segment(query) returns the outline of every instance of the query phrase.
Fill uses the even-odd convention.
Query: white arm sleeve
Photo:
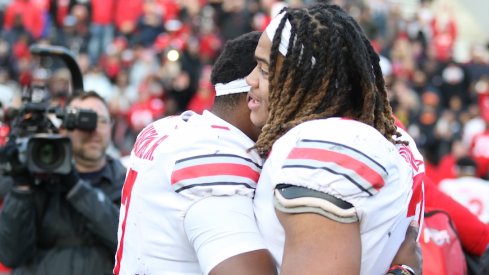
[[[189,240],[195,250],[202,270],[204,274],[208,274],[213,268],[223,261],[231,257],[239,254],[261,249],[266,249],[256,224],[253,211],[252,199],[245,196],[211,196],[195,203],[188,211],[184,220],[184,226]]]

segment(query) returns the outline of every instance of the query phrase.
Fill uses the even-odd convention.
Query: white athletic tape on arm
[[[351,223],[359,221],[356,210],[352,205],[351,208],[343,209],[331,201],[319,198],[306,196],[289,199],[284,197],[279,190],[275,190],[274,195],[274,205],[277,210],[286,213],[316,213],[338,222],[345,223]]]

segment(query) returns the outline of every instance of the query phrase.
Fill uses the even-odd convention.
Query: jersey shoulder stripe
[[[211,125],[211,128],[216,129],[226,130],[230,131],[230,128],[226,126],[218,125]]]
[[[355,185],[361,190],[368,193],[370,196],[374,194],[384,186],[384,180],[388,174],[387,169],[382,165],[364,153],[352,147],[343,144],[321,140],[301,140],[289,154],[283,166],[284,169],[289,168],[321,169],[334,174],[342,176]]]
[[[262,167],[248,158],[231,154],[211,154],[207,155],[201,155],[183,159],[177,160],[171,177],[171,183],[175,191],[178,192],[196,187],[227,185],[240,185],[250,189],[255,189],[257,184]]]

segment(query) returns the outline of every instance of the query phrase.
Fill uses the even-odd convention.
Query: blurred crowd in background
[[[70,73],[65,67],[47,66],[43,69],[33,69],[29,46],[34,43],[65,46],[74,53],[84,76],[85,90],[94,90],[102,95],[109,103],[114,121],[113,132],[114,152],[122,156],[128,155],[138,132],[153,120],[190,109],[199,113],[213,105],[214,89],[210,82],[211,67],[225,41],[252,30],[263,30],[269,21],[284,5],[295,6],[315,2],[310,0],[121,0],[2,0],[0,4],[0,18],[2,26],[0,37],[0,101],[4,108],[21,106],[21,88],[39,79],[48,79],[49,88],[54,98],[65,98],[70,86]],[[426,158],[428,175],[435,181],[456,176],[453,168],[457,159],[463,156],[471,156],[478,161],[478,177],[487,178],[489,174],[489,66],[488,41],[481,41],[469,46],[468,59],[462,62],[453,59],[454,46],[461,31],[452,9],[434,11],[431,1],[408,1],[416,4],[408,17],[402,10],[401,1],[387,0],[343,0],[333,1],[349,11],[361,24],[381,56],[381,62],[394,112],[413,137]],[[0,130],[0,139],[6,135]]]

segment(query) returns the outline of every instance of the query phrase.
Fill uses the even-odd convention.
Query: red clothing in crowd
[[[477,176],[482,177],[487,177],[489,174],[489,128],[483,132],[475,135],[472,140],[470,149],[470,153],[476,162],[478,166],[477,171]]]
[[[117,0],[93,0],[91,1],[92,11],[92,22],[99,25],[108,25],[114,22],[114,13],[116,6],[116,4]],[[120,2],[124,3],[127,1],[121,1]],[[128,1],[126,2],[130,2],[132,1]]]
[[[202,97],[197,94],[192,98],[192,99],[189,104],[188,109],[193,111],[199,114],[202,114],[204,110],[211,110],[213,103],[214,100],[212,99]]]
[[[204,110],[211,110],[214,103],[215,93],[213,88],[208,86],[206,87],[201,87],[197,93],[193,96],[188,105],[188,109],[193,111],[199,114],[202,114]]]
[[[118,30],[121,30],[125,24],[132,24],[134,27],[139,17],[142,13],[143,0],[124,0],[118,2],[116,6],[115,15],[115,24]]]
[[[449,18],[445,20],[439,18],[435,18],[432,22],[432,27],[433,37],[432,39],[436,52],[437,59],[441,61],[447,61],[452,57],[452,53],[456,38],[457,34],[457,28],[455,20],[453,18]]]
[[[199,46],[199,55],[205,59],[211,60],[215,58],[217,55],[219,50],[222,46],[222,42],[220,38],[214,33],[208,33],[210,34],[202,35],[199,40],[200,41]]]
[[[132,129],[137,132],[141,131],[143,128],[152,122],[162,117],[165,112],[165,108],[164,103],[161,99],[154,97],[141,102],[137,102],[131,106],[127,114],[129,124]]]
[[[444,193],[426,176],[424,181],[425,193],[425,203],[426,209],[438,209],[447,212],[450,216],[459,235],[463,248],[471,254],[478,256],[482,256],[486,249],[489,243],[489,225],[482,223],[478,218],[462,205],[460,204]]]
[[[4,24],[4,29],[10,29],[13,27],[15,18],[17,16],[21,16],[24,27],[36,38],[40,38],[44,25],[43,16],[42,11],[38,5],[34,5],[30,0],[15,0],[5,9]]]
[[[489,122],[489,91],[486,91],[482,93],[478,93],[478,104],[481,114],[481,118],[485,120],[487,122]]]
[[[0,272],[7,272],[11,270],[1,264],[0,265]]]
[[[42,12],[46,12],[49,11],[50,5],[50,1],[52,0],[31,0],[31,4],[34,5],[36,5]]]
[[[56,19],[56,23],[60,26],[62,26],[64,22],[65,17],[68,15],[69,11],[69,0],[56,0],[57,2]]]
[[[471,142],[470,153],[473,158],[477,162],[478,168],[477,176],[482,177],[489,177],[489,128],[484,131],[484,132],[476,134],[472,138]],[[485,90],[486,91],[478,91],[478,105],[481,113],[480,115],[483,120],[487,123],[489,123],[489,91]]]
[[[438,185],[441,180],[446,179],[451,179],[456,178],[455,170],[454,169],[457,158],[452,154],[448,154],[443,156],[438,165],[428,164],[425,163],[426,167],[426,173],[435,184]]]
[[[436,166],[425,161],[425,175],[424,179],[425,197],[425,209],[436,209],[446,211],[454,223],[460,238],[464,250],[474,255],[481,256],[483,255],[489,243],[489,225],[482,223],[477,216],[476,216],[463,206],[441,191],[432,179],[432,175],[436,177],[441,177],[438,173]],[[395,118],[397,126],[404,129],[404,125],[396,118]]]
[[[118,56],[114,55],[110,55],[108,56],[104,56],[100,58],[103,70],[111,81],[115,81],[117,77],[117,75],[121,72],[122,66],[121,62]]]
[[[2,146],[6,144],[8,136],[10,129],[10,127],[6,124],[4,124],[0,122],[0,146]]]
[[[158,3],[161,7],[163,11],[163,18],[166,23],[168,20],[177,19],[178,19],[179,11],[180,11],[180,7],[179,2],[178,4],[176,0],[157,0]]]

